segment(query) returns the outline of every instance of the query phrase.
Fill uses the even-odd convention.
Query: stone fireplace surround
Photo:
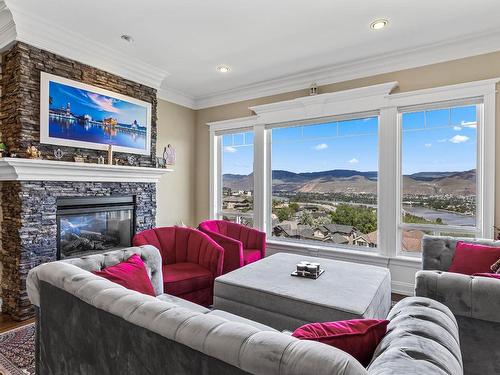
[[[137,231],[155,226],[156,202],[156,182],[165,171],[150,167],[155,166],[157,106],[156,89],[143,85],[21,42],[16,42],[2,53],[0,112],[0,125],[1,141],[7,145],[9,151],[17,153],[17,159],[0,158],[1,226],[0,262],[3,266],[1,285],[2,311],[21,321],[34,315],[26,293],[26,276],[30,269],[41,263],[55,260],[57,247],[56,201],[58,197],[71,197],[125,195],[135,196],[136,202],[135,218]],[[96,86],[152,103],[151,132],[151,156],[138,156],[136,166],[115,166],[95,164],[99,156],[107,157],[105,151],[40,144],[40,75],[42,71]],[[22,159],[26,156],[26,148],[32,144],[42,152],[43,160]],[[63,161],[55,161],[53,153],[58,147],[64,152]],[[74,154],[85,156],[87,164],[73,163]],[[115,153],[115,157],[125,161],[127,154]]]
[[[0,180],[4,180],[1,187],[2,212],[3,216],[1,232],[2,241],[1,258],[3,264],[2,287],[2,310],[17,320],[23,320],[33,316],[33,311],[26,292],[26,278],[29,270],[42,263],[53,261],[57,259],[57,224],[56,219],[57,199],[61,197],[90,197],[120,195],[135,196],[135,216],[136,232],[155,226],[156,206],[156,182],[162,175],[171,170],[139,167],[114,166],[38,160],[2,158],[0,162]]]

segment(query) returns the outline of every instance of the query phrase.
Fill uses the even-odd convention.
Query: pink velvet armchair
[[[266,235],[265,233],[249,227],[234,223],[222,220],[208,220],[199,224],[199,229],[208,235],[221,246],[224,248],[224,255],[223,274],[239,268],[245,265],[249,264],[265,257],[266,241]]]
[[[133,246],[152,245],[159,249],[162,257],[162,268],[164,287],[164,292],[207,307],[213,303],[213,291],[214,279],[222,274],[222,270],[224,249],[207,235],[193,228],[177,227],[163,227],[142,231],[133,237]]]

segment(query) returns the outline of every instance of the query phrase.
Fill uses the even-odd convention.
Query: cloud
[[[473,121],[470,122],[462,121],[461,124],[462,127],[471,128],[475,128],[473,129],[477,128],[477,122]]]
[[[446,137],[445,139],[440,139],[436,141],[439,143],[443,143],[447,142],[447,141]]]
[[[351,158],[353,159],[349,160],[349,163],[354,164],[358,164],[359,162],[359,160],[355,158]]]
[[[456,135],[449,140],[452,144],[453,143],[457,144],[465,142],[470,139],[469,138],[469,137],[461,135]]]
[[[320,143],[322,144],[319,144],[315,146],[314,145],[314,149],[318,151],[327,149],[328,147],[329,146],[325,143]]]
[[[88,97],[95,103],[100,110],[113,113],[120,113],[120,111],[118,108],[114,107],[113,102],[114,102],[112,98],[105,97],[94,93],[89,92],[88,94],[87,92]]]
[[[458,126],[455,126],[454,125],[453,130],[458,131],[462,130],[462,127]]]
[[[224,152],[233,153],[237,152],[237,148],[231,146],[227,146],[225,147],[224,148]]]
[[[424,144],[425,147],[428,148],[432,147],[432,143],[428,143]]]

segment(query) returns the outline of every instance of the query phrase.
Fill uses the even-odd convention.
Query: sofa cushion
[[[206,288],[211,287],[213,283],[213,276],[210,271],[197,264],[191,263],[178,263],[172,264],[163,265],[162,270],[163,268],[164,291],[169,294],[176,296],[195,291]]]
[[[243,250],[244,254],[244,265],[252,263],[261,259],[261,251],[257,249],[245,249]]]
[[[463,242],[458,241],[452,263],[448,271],[451,272],[469,275],[476,273],[487,273],[491,272],[491,265],[495,263],[500,257],[500,248],[498,247]]]
[[[135,254],[124,261],[115,265],[107,267],[100,271],[94,271],[93,273],[99,276],[107,279],[113,282],[135,291],[152,296],[156,295],[146,270],[145,265],[139,255]]]
[[[261,331],[270,331],[279,332],[276,330],[266,325],[256,322],[252,320],[248,319],[242,317],[225,311],[219,310],[214,310],[210,312],[206,315],[218,316],[228,320],[229,321],[247,324],[251,326],[256,328]]]
[[[471,276],[488,277],[486,278],[500,279],[500,273],[476,273]]]
[[[366,367],[369,363],[377,346],[385,335],[387,326],[389,321],[385,320],[365,319],[350,320],[331,322],[306,324],[298,328],[293,332],[292,336],[304,340],[308,340],[320,342],[340,349],[350,354]]]
[[[171,295],[167,294],[162,294],[157,296],[158,299],[165,302],[171,303],[183,308],[189,309],[189,310],[205,314],[211,311],[207,308],[196,303],[188,301],[188,300]]]

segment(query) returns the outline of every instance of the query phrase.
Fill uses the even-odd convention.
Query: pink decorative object
[[[208,220],[199,224],[199,229],[208,235],[221,246],[224,248],[224,261],[223,274],[224,274],[259,260],[265,257],[266,243],[266,235],[265,233],[249,227],[234,223],[222,220]]]
[[[490,267],[500,258],[500,247],[496,247],[459,241],[456,246],[455,254],[448,272],[461,273],[461,274],[472,275],[476,273],[490,273],[491,271]]]
[[[92,272],[95,274],[132,290],[148,295],[155,296],[155,292],[150,279],[147,273],[144,263],[138,254],[134,254],[125,261],[109,267],[107,267],[100,271]]]
[[[388,320],[381,320],[360,319],[356,320],[351,320],[320,323],[313,323],[304,325],[295,330],[292,335],[298,339],[316,341],[333,346],[351,355],[366,367],[370,362],[376,348],[385,335],[387,330]]]
[[[159,249],[162,256],[163,266],[162,265],[164,288],[164,292],[196,303],[205,306],[211,305],[213,301],[213,287],[214,279],[222,274],[224,249],[205,234],[195,229],[184,227],[163,227],[143,231],[133,237],[133,246],[152,245]]]

